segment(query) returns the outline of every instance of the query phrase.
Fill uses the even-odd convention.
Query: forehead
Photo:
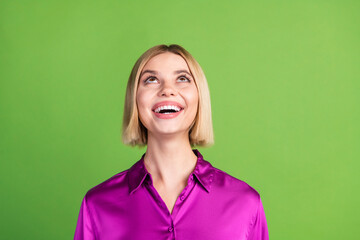
[[[148,70],[163,71],[167,71],[172,72],[176,70],[182,69],[189,70],[188,66],[185,60],[180,55],[169,52],[165,52],[167,53],[162,53],[151,58],[145,65],[142,71]]]

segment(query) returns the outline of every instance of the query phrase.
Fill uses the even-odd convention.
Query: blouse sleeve
[[[79,214],[76,228],[75,233],[74,240],[94,240],[96,239],[93,224],[86,200],[86,194],[81,205]]]
[[[267,224],[263,207],[260,197],[259,198],[259,202],[257,211],[254,222],[252,226],[252,229],[249,236],[249,240],[267,240],[269,239],[268,232]]]

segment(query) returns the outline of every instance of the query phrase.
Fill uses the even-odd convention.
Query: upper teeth
[[[166,109],[164,110],[169,110],[171,109],[177,111],[177,112],[180,111],[180,108],[176,106],[172,105],[168,105],[166,106],[161,106],[155,109],[154,111],[157,113],[161,112],[159,111]]]

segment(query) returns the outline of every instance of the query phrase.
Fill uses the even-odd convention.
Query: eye
[[[190,80],[187,76],[183,75],[181,77],[180,75],[178,79],[181,81],[179,82],[190,82]]]
[[[150,76],[143,81],[146,83],[153,83],[157,81],[156,77],[154,76]]]

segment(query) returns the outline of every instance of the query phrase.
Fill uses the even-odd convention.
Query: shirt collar
[[[197,179],[198,181],[204,188],[208,193],[210,192],[211,184],[213,180],[214,168],[208,161],[204,160],[202,155],[197,149],[193,149],[194,154],[197,156],[197,162],[194,171],[190,174],[194,176],[194,180]],[[150,177],[150,173],[146,169],[144,164],[144,160],[145,152],[139,161],[138,161],[130,168],[128,172],[129,190],[131,194],[139,188],[145,181],[149,181]]]

